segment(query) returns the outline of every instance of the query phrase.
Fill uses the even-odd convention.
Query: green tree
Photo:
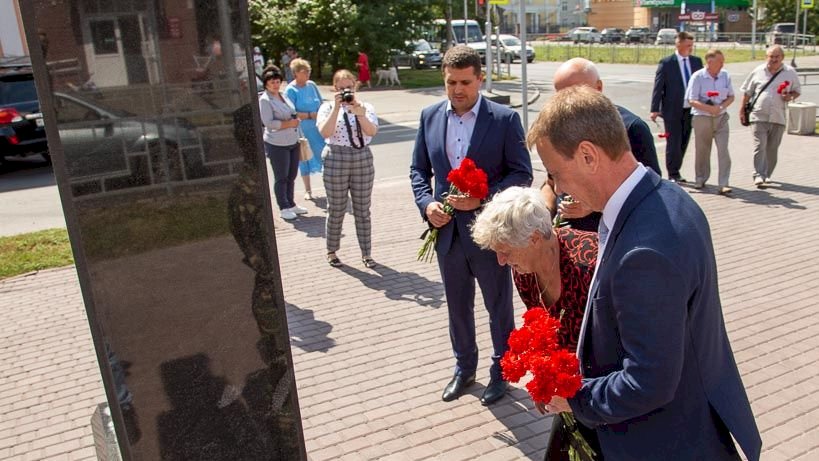
[[[762,0],[760,5],[765,7],[765,18],[761,21],[764,27],[768,28],[775,23],[786,22],[795,22],[796,4],[796,0]],[[807,17],[807,24],[806,33],[815,35],[819,34],[819,15],[814,8],[813,10],[808,10]],[[799,34],[802,30],[803,13],[800,10],[799,25]]]
[[[420,37],[420,31],[432,21],[445,0],[297,0],[249,0],[252,41],[263,48],[264,53],[276,62],[287,46],[292,46],[312,64],[314,78],[321,78],[323,65],[327,64],[331,69],[346,68],[354,70],[358,50],[368,53],[372,69],[388,64],[392,50],[406,48],[406,41]]]
[[[352,0],[300,0],[295,2],[284,0],[250,0],[249,5],[252,37],[254,42],[261,44],[267,54],[277,62],[280,55],[288,46],[292,46],[311,63],[316,78],[321,78],[323,64],[328,63],[334,69],[351,62],[353,56],[349,50],[349,35],[358,15],[357,7]]]

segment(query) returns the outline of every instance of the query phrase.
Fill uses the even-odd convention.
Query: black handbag
[[[755,94],[754,98],[746,103],[743,109],[744,116],[742,120],[742,126],[750,126],[750,115],[753,110],[754,106],[756,102],[760,96],[767,88],[770,84],[784,69],[784,66],[772,76],[759,91]]]

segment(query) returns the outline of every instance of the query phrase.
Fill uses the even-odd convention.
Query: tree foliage
[[[278,63],[282,52],[289,46],[293,46],[301,56],[309,60],[315,77],[321,77],[321,68],[327,63],[332,69],[345,68],[356,70],[354,65],[359,49],[369,56],[370,66],[374,69],[387,64],[392,50],[406,48],[406,41],[419,37],[420,29],[430,23],[445,0],[297,0],[249,0],[252,41],[263,49],[264,54]]]
[[[765,7],[765,17],[761,22],[764,28],[770,28],[774,23],[789,22],[795,22],[796,6],[795,0],[761,0],[760,5]],[[815,35],[819,34],[819,13],[814,9],[812,10],[807,10],[807,24],[806,33]],[[799,23],[799,29],[798,33],[801,33],[803,28],[802,23],[804,16],[800,10]]]

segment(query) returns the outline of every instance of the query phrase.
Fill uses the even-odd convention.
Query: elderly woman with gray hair
[[[559,333],[560,345],[571,350],[576,348],[589,288],[595,268],[598,250],[597,233],[565,228],[553,228],[551,216],[543,195],[535,188],[510,187],[495,195],[477,217],[472,227],[472,237],[479,247],[495,251],[499,265],[511,265],[515,285],[527,309],[541,306],[552,316],[560,320],[561,326]],[[561,418],[554,418],[546,460],[568,460],[568,442],[564,440]],[[581,431],[596,453],[600,453],[595,432],[582,426]],[[543,408],[537,408],[543,414]]]

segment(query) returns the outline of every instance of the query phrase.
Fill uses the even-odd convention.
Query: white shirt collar
[[[683,61],[683,59],[687,59],[691,57],[689,56],[691,55],[683,57],[678,51],[675,51],[675,54],[679,63]]]
[[[637,166],[627,179],[621,184],[605,205],[602,212],[602,219],[609,230],[612,230],[620,212],[626,200],[631,193],[647,172],[646,168],[639,162]]]
[[[473,112],[474,118],[478,116],[479,111],[482,100],[482,96],[479,92],[479,96],[476,102],[470,110],[469,112]],[[455,114],[453,110],[451,101],[447,100],[446,110],[448,115]]]

